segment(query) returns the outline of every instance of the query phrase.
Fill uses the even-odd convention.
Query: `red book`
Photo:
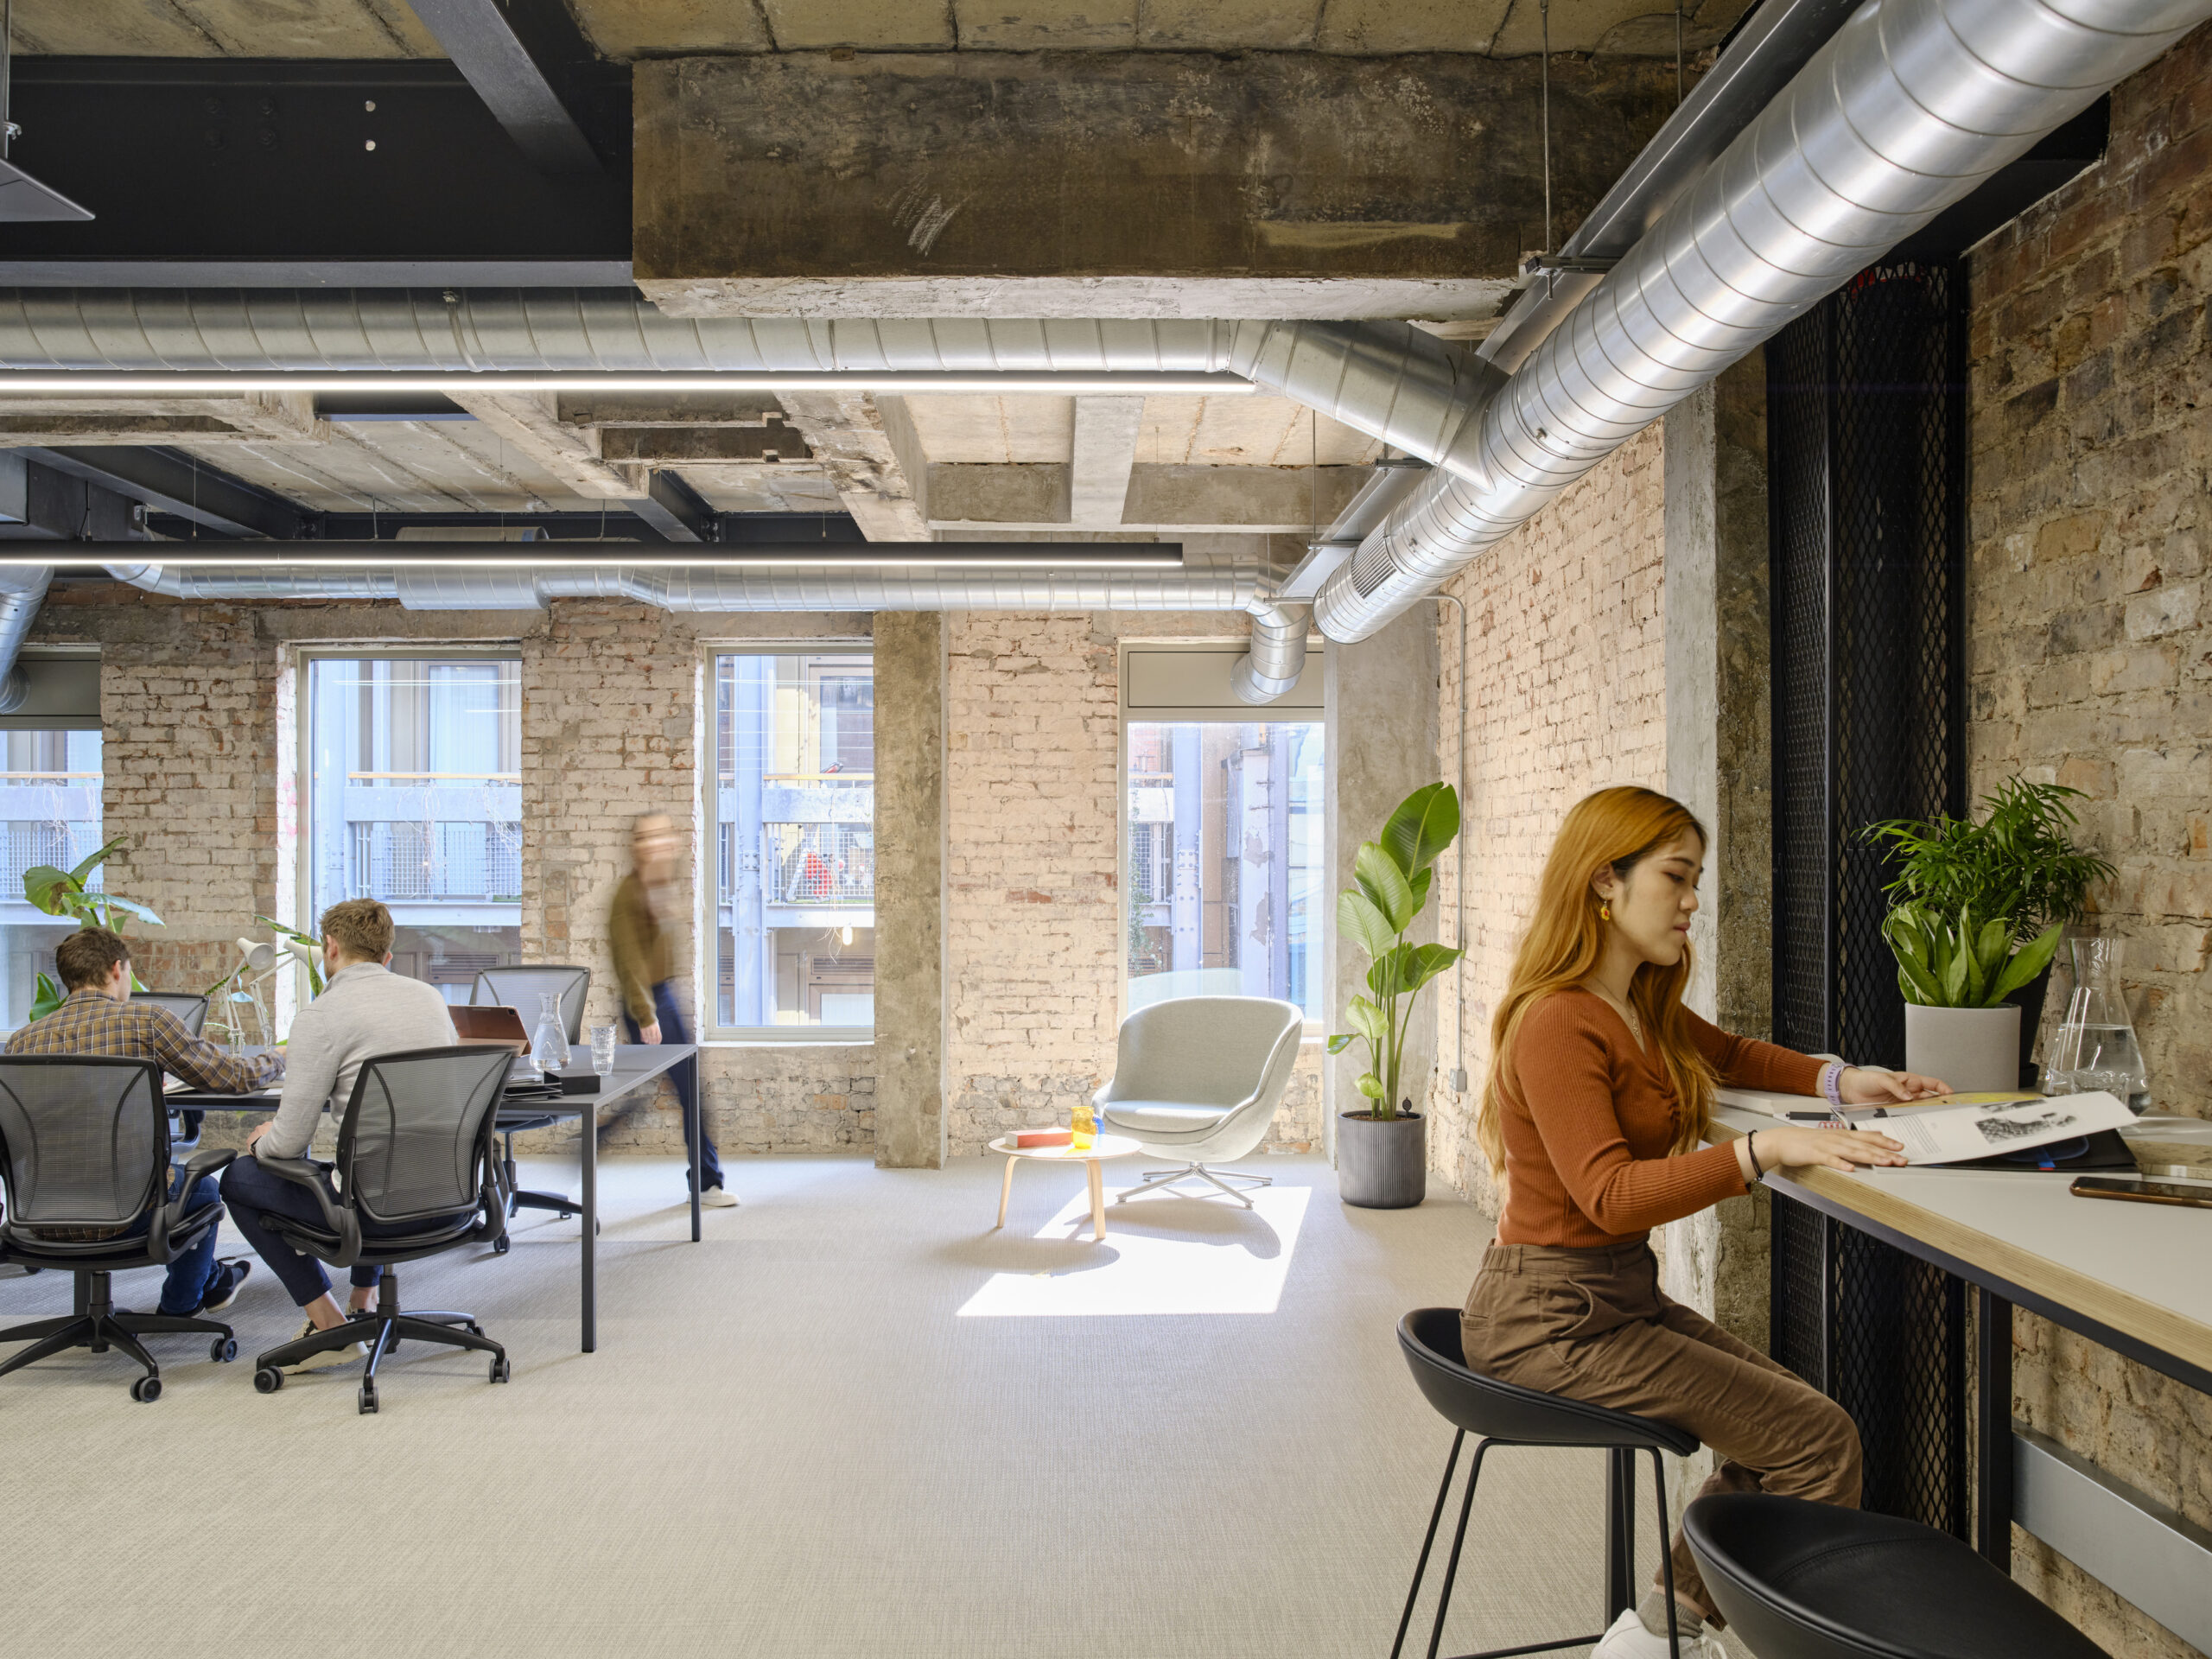
[[[1054,1130],[1038,1130],[1017,1132],[1013,1137],[1013,1145],[1021,1148],[1066,1146],[1072,1145],[1072,1132],[1065,1129]]]

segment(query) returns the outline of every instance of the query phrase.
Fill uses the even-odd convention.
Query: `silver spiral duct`
[[[2212,0],[1868,0],[1485,405],[1445,461],[1322,586],[1314,610],[1321,632],[1339,642],[1363,639],[1451,577],[1638,432],[2211,15]]]
[[[409,565],[341,569],[284,565],[230,568],[112,563],[104,567],[114,579],[174,598],[204,601],[307,597],[330,600],[396,600],[410,610],[537,610],[556,598],[615,598],[683,612],[860,612],[955,609],[1195,611],[1237,611],[1259,601],[1260,573],[1252,566],[1164,571],[899,571],[830,567],[753,572],[715,567],[608,564],[513,570]]]
[[[17,658],[41,609],[54,572],[49,566],[0,566],[0,714],[12,713],[21,707],[28,693],[27,677]]]
[[[1249,648],[1231,670],[1231,689],[1240,701],[1260,706],[1277,700],[1294,688],[1305,665],[1312,613],[1311,606],[1257,599],[1246,607],[1252,613]]]

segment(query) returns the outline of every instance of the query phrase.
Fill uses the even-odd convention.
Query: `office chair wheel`
[[[503,1355],[491,1360],[489,1370],[489,1382],[494,1384],[503,1384],[508,1382],[511,1377],[511,1369],[509,1360]]]
[[[511,1246],[511,1240],[507,1236],[502,1235],[493,1242],[493,1249],[494,1255],[504,1255],[509,1252]]]
[[[158,1376],[145,1376],[133,1381],[129,1390],[130,1396],[135,1402],[149,1403],[159,1399],[162,1392],[162,1382]]]
[[[239,1350],[235,1338],[218,1337],[212,1341],[210,1346],[210,1359],[216,1363],[228,1363],[235,1359]]]
[[[264,1366],[257,1369],[254,1378],[254,1385],[257,1391],[265,1395],[274,1394],[281,1389],[284,1382],[284,1373],[274,1366]]]
[[[361,1414],[375,1414],[378,1409],[378,1395],[373,1382],[365,1381],[359,1387],[358,1412]]]

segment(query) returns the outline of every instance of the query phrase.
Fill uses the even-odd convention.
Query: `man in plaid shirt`
[[[5,1045],[8,1055],[96,1055],[149,1059],[195,1088],[218,1093],[248,1093],[279,1074],[283,1064],[276,1056],[232,1057],[211,1042],[192,1035],[173,1013],[155,1004],[130,1001],[132,976],[127,942],[109,929],[88,927],[64,940],[56,950],[56,965],[68,997],[58,1010],[18,1030]],[[250,1260],[215,1261],[216,1229],[211,1228],[169,1267],[159,1304],[162,1313],[187,1317],[228,1306],[252,1268]],[[188,1211],[219,1202],[218,1181],[208,1175],[195,1184]],[[182,1173],[172,1171],[169,1198],[177,1197]],[[106,1230],[91,1230],[90,1236],[105,1236]]]

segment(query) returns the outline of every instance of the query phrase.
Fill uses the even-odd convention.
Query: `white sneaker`
[[[738,1207],[740,1201],[736,1196],[724,1188],[717,1186],[703,1189],[700,1195],[700,1202],[703,1207],[716,1208]]]
[[[1669,1643],[1664,1636],[1655,1636],[1647,1630],[1634,1608],[1624,1611],[1602,1637],[1592,1652],[1591,1659],[1668,1659]],[[1677,1659],[1726,1659],[1718,1635],[1708,1632],[1694,1637],[1681,1637],[1676,1646]]]
[[[365,1358],[367,1351],[365,1344],[357,1341],[338,1349],[315,1353],[285,1366],[284,1371],[287,1376],[298,1376],[339,1367]],[[311,1319],[305,1322],[298,1336],[302,1338],[315,1334],[317,1328]]]

